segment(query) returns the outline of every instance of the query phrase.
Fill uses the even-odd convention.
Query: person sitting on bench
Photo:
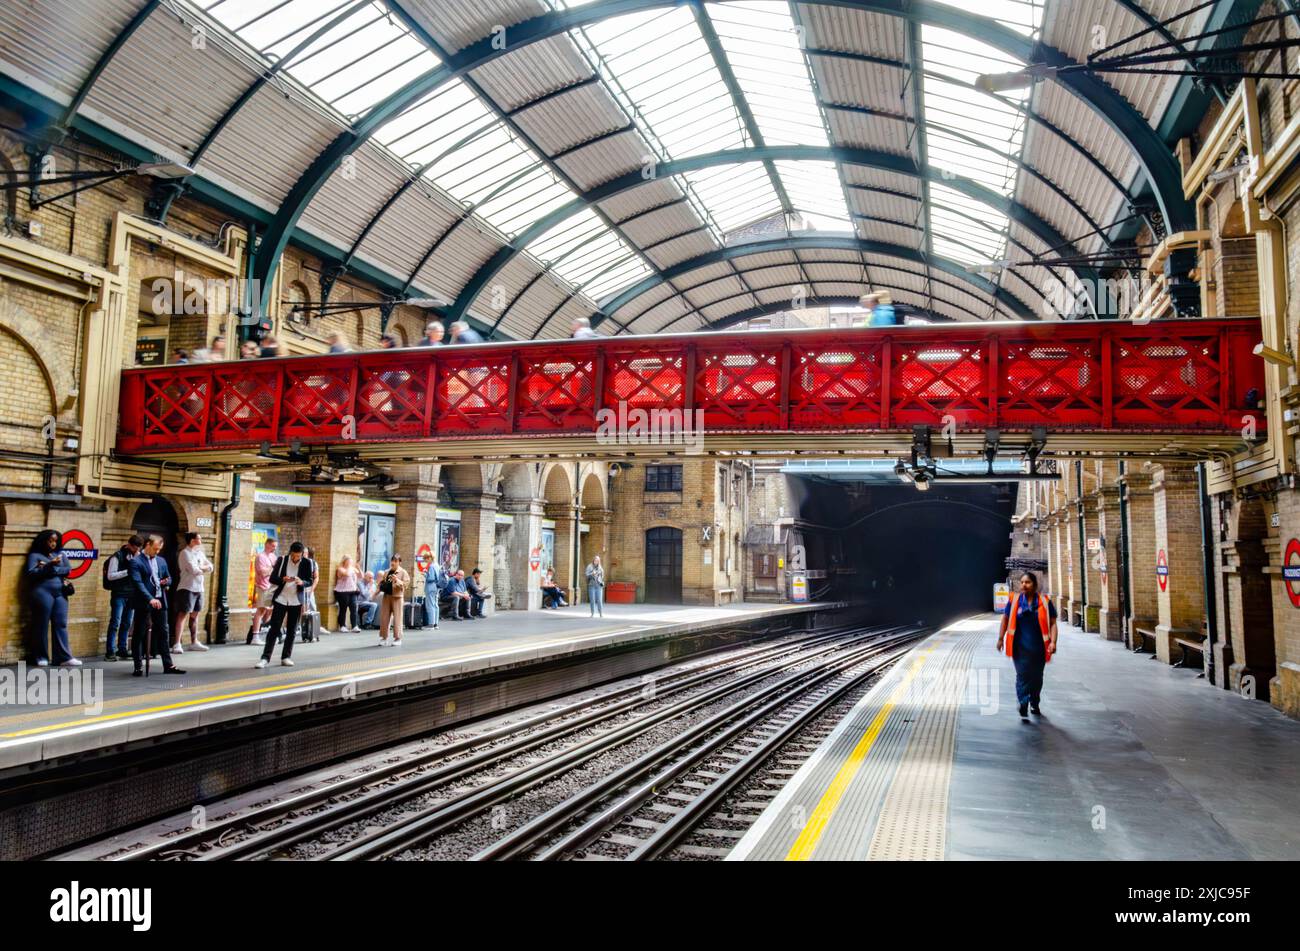
[[[463,569],[457,569],[449,578],[444,590],[450,618],[457,621],[471,619],[470,608],[470,597],[465,580],[465,574]]]
[[[561,590],[554,579],[554,571],[548,568],[541,583],[541,588],[543,595],[542,609],[566,607],[567,603]]]
[[[475,567],[465,581],[466,588],[469,595],[469,612],[471,618],[480,619],[484,617],[484,609],[486,600],[492,598],[492,593],[488,592],[482,584],[482,569]]]

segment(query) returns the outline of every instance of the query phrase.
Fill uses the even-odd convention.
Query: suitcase
[[[303,641],[315,641],[319,639],[321,635],[322,624],[319,612],[311,612],[313,613],[303,615],[300,624],[301,629],[300,638]]]
[[[424,628],[424,606],[422,600],[416,601],[403,602],[403,630],[418,630]]]

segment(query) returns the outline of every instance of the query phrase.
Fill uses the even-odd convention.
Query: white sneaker
[[[264,646],[265,642],[264,638],[260,634],[256,634],[251,642],[252,646]]]
[[[171,654],[183,654],[184,652],[182,645],[178,643],[171,648]]]
[[[378,643],[378,647],[388,647],[388,640],[385,638],[381,638]]]
[[[68,668],[73,667],[78,667],[82,666],[82,662],[76,658],[69,658],[58,666]]]
[[[48,659],[42,658],[37,660],[37,667],[49,667],[50,663]]]
[[[260,669],[264,668],[268,666],[268,661],[264,658],[260,658],[256,664],[254,665],[255,669]]]
[[[320,630],[320,634],[324,635],[332,633],[328,628],[322,627]]]
[[[287,667],[291,667],[295,665],[293,660],[288,658],[282,658],[281,665]]]
[[[392,642],[391,646],[396,647],[401,647],[403,643],[401,639],[397,639]]]
[[[363,629],[359,626],[354,626],[351,630],[352,633],[361,633]]]
[[[191,651],[205,652],[209,650],[208,646],[200,642],[191,642],[190,647]]]

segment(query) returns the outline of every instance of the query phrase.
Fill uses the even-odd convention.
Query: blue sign
[[[95,548],[89,549],[64,549],[59,553],[66,558],[72,560],[96,560],[99,554],[99,550]]]

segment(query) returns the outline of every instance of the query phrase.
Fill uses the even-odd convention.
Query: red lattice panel
[[[209,420],[209,438],[212,445],[259,443],[275,439],[281,375],[276,367],[263,367],[256,364],[240,363],[227,366],[217,364],[213,370],[213,400]]]
[[[1175,334],[1161,332],[1160,323],[1150,326],[1157,335],[1140,338],[1122,337],[1111,342],[1114,359],[1114,418],[1116,423],[1157,427],[1218,427],[1223,425],[1225,406],[1219,333],[1196,334],[1183,327]]]
[[[730,340],[725,348],[700,347],[697,352],[694,408],[703,411],[704,425],[710,429],[729,430],[755,430],[779,428],[782,424],[781,389],[782,341],[769,339],[752,344]]]
[[[355,404],[356,438],[380,440],[423,437],[429,434],[431,361],[422,356],[417,358],[370,358],[361,364]]]
[[[1101,428],[1104,420],[1103,374],[1099,342],[1095,340],[1055,342],[1049,339],[1024,341],[1012,340],[1000,341],[998,359],[1001,387],[998,423],[1006,425],[1087,428]]]
[[[480,434],[509,432],[512,428],[510,407],[511,361],[508,351],[485,351],[471,356],[438,358],[434,431],[440,433]]]
[[[594,348],[578,348],[571,345],[562,349],[542,351],[530,350],[522,351],[517,358],[516,423],[519,430],[529,432],[571,432],[590,431],[595,427],[596,383],[596,361]]]
[[[207,410],[211,384],[210,375],[202,370],[187,370],[183,367],[174,367],[144,379],[142,398],[142,410],[138,428],[141,444],[147,446],[186,447],[203,445],[206,438]]]
[[[789,426],[795,430],[878,427],[881,423],[882,343],[874,342],[863,346],[824,345],[792,348],[789,394]]]
[[[292,361],[284,363],[279,434],[280,441],[299,439],[316,441],[341,438],[345,423],[344,417],[352,415],[356,386],[357,366],[355,361],[342,362],[319,359],[307,361]]]
[[[648,345],[633,349],[607,350],[602,406],[617,411],[619,402],[626,403],[629,409],[680,409],[684,407],[685,389],[685,355],[683,346],[676,344],[670,349]]]
[[[899,337],[893,340],[890,395],[893,403],[892,421],[896,427],[918,424],[943,425],[945,416],[952,416],[959,427],[987,425],[990,418],[987,367],[986,342],[949,342],[942,339],[921,342]]]

